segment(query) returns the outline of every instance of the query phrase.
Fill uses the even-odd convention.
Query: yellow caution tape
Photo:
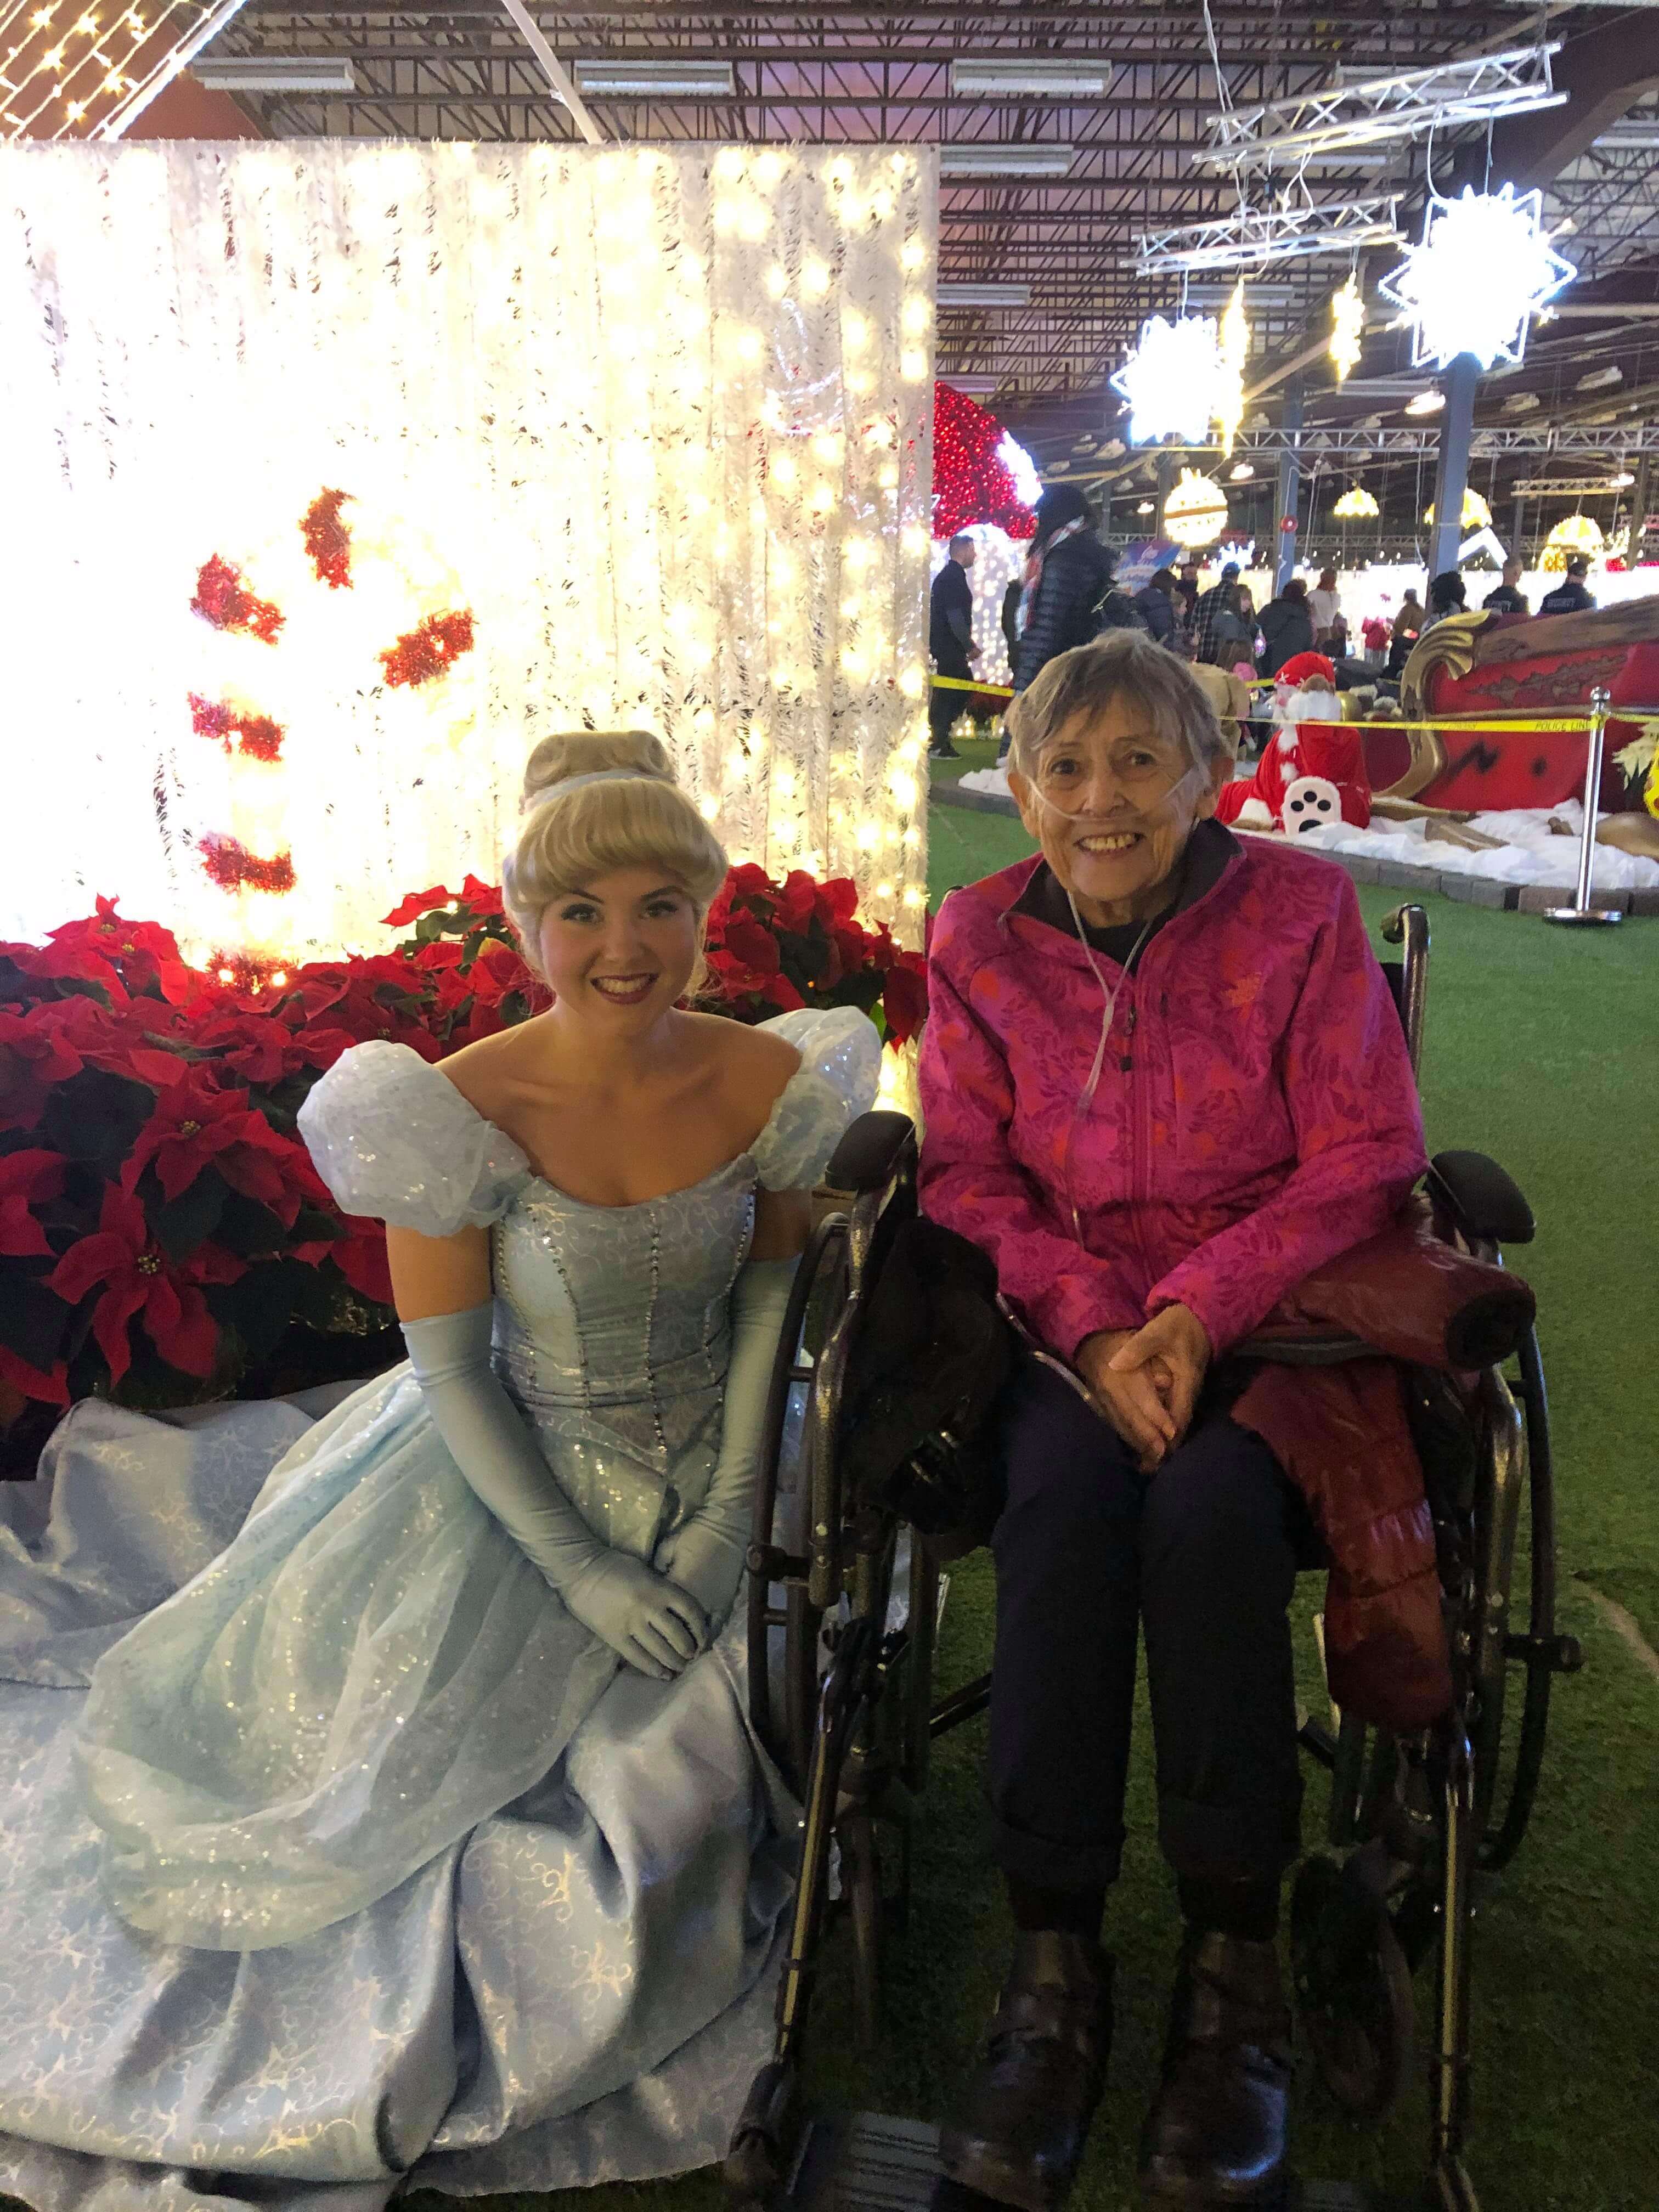
[[[1011,698],[1015,696],[1012,687],[971,679],[957,679],[933,675],[929,680],[934,688],[951,689],[982,693],[1003,698]]]

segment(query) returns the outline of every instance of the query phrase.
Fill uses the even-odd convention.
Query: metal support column
[[[1517,495],[1515,500],[1510,543],[1509,549],[1511,556],[1526,564],[1526,554],[1524,528],[1526,502],[1523,497]]]
[[[1283,529],[1284,521],[1296,518],[1299,496],[1299,446],[1304,418],[1304,380],[1299,372],[1286,386],[1282,426],[1286,443],[1279,456],[1277,485],[1275,591],[1280,592],[1294,574],[1297,558],[1297,531]]]
[[[1626,556],[1628,567],[1633,570],[1643,556],[1650,492],[1649,457],[1644,454],[1638,458],[1634,472],[1635,481],[1632,493],[1629,550]]]
[[[1165,536],[1165,509],[1174,480],[1175,459],[1173,453],[1164,450],[1158,455],[1157,507],[1153,535],[1161,541]]]
[[[1473,433],[1474,408],[1480,370],[1474,356],[1465,354],[1455,357],[1443,379],[1447,404],[1442,416],[1429,569],[1430,578],[1458,567],[1458,550],[1463,539],[1462,513]]]

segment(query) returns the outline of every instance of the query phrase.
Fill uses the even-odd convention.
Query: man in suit
[[[933,582],[931,593],[929,651],[938,676],[965,681],[971,676],[970,662],[979,657],[981,649],[972,638],[973,599],[969,576],[977,551],[972,537],[963,534],[951,538],[945,562]],[[951,726],[963,709],[963,694],[935,685],[929,698],[930,754],[936,758],[959,757],[950,738]]]

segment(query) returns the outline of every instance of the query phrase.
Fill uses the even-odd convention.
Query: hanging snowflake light
[[[1135,349],[1109,380],[1112,388],[1130,404],[1130,442],[1140,444],[1174,435],[1196,445],[1205,441],[1216,407],[1223,370],[1214,318],[1182,316],[1172,323],[1163,316],[1152,316],[1142,326]]]
[[[1531,319],[1574,279],[1577,270],[1553,251],[1542,228],[1540,190],[1517,195],[1508,182],[1497,193],[1477,194],[1468,186],[1456,200],[1430,199],[1422,240],[1380,285],[1383,295],[1404,310],[1413,324],[1413,362],[1443,368],[1462,354],[1470,354],[1486,370],[1497,361],[1515,364],[1522,359]]]
[[[1218,369],[1212,412],[1219,429],[1224,459],[1230,457],[1244,408],[1243,379],[1250,347],[1251,331],[1244,310],[1244,283],[1240,278],[1220,323],[1218,349]]]
[[[1355,274],[1351,272],[1345,284],[1333,295],[1330,302],[1333,326],[1328,350],[1340,383],[1344,382],[1360,361],[1365,317],[1364,301]]]

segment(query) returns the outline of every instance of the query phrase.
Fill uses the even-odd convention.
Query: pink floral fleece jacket
[[[1136,1328],[1166,1304],[1185,1304],[1204,1324],[1218,1354],[1245,1337],[1314,1269],[1385,1226],[1425,1168],[1419,1105],[1402,1031],[1348,876],[1333,864],[1273,840],[1237,840],[1215,823],[1196,829],[1207,884],[1156,933],[1120,991],[1092,1110],[1073,1126],[1099,1038],[1103,997],[1077,938],[1020,909],[1043,862],[1028,860],[946,898],[930,945],[930,1007],[919,1070],[926,1127],[921,1185],[924,1210],[994,1256],[1002,1289],[1036,1335],[1068,1360],[1091,1333]],[[1097,952],[1109,983],[1123,972]],[[1073,1194],[1083,1241],[1072,1230]]]

